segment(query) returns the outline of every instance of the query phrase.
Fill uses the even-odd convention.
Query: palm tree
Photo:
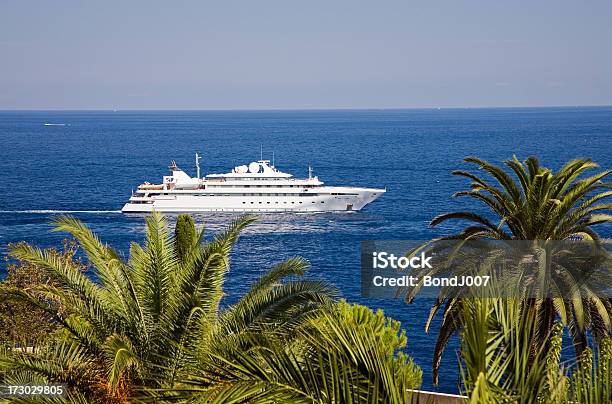
[[[516,157],[504,162],[511,172],[476,157],[467,157],[465,161],[476,166],[491,178],[484,178],[471,172],[462,170],[453,171],[454,175],[468,178],[471,182],[469,190],[458,192],[453,196],[472,198],[483,204],[488,212],[482,214],[470,211],[461,211],[442,214],[431,221],[430,226],[437,226],[449,220],[461,220],[469,223],[461,232],[433,241],[448,240],[538,240],[542,241],[561,240],[586,240],[599,244],[601,239],[592,227],[596,225],[612,222],[612,216],[608,213],[612,208],[612,204],[604,202],[612,193],[609,189],[612,183],[604,181],[612,170],[606,170],[582,179],[584,172],[599,166],[588,159],[577,159],[569,162],[556,172],[541,166],[535,157],[530,157],[522,163]],[[554,298],[528,299],[537,314],[538,331],[535,335],[534,346],[540,344],[548,346],[547,337],[558,315],[570,331],[578,355],[587,345],[586,331],[590,330],[597,341],[611,334],[612,299],[599,296],[588,288],[581,288],[570,296],[558,296]],[[436,313],[443,307],[443,317],[434,353],[433,378],[436,384],[442,353],[451,336],[461,329],[462,300],[460,296],[441,293],[432,307],[426,327],[427,332]],[[408,292],[407,300],[411,301],[419,289]],[[562,271],[564,276],[570,274],[566,271]]]
[[[155,213],[146,219],[146,238],[143,246],[132,242],[129,258],[125,261],[120,254],[104,243],[86,226],[75,218],[61,217],[55,221],[56,230],[69,232],[78,242],[89,261],[91,278],[86,276],[72,263],[33,246],[21,243],[10,252],[15,258],[40,267],[54,280],[54,284],[43,284],[27,289],[4,288],[0,293],[46,311],[62,329],[55,342],[31,355],[7,351],[0,354],[0,377],[4,371],[3,382],[44,382],[65,383],[69,388],[71,398],[77,401],[122,402],[134,397],[143,385],[151,389],[172,387],[195,351],[222,358],[228,347],[244,353],[258,346],[258,339],[245,337],[256,335],[286,344],[294,338],[293,330],[308,319],[311,314],[331,304],[337,297],[336,289],[323,281],[299,279],[309,266],[303,258],[292,258],[277,265],[260,278],[238,302],[226,308],[221,307],[224,278],[230,267],[230,253],[242,230],[255,219],[250,215],[235,220],[209,243],[201,244],[204,235],[200,231],[187,248],[182,244],[181,257],[177,256],[174,237],[169,234],[165,217]]]
[[[258,340],[248,352],[229,346],[223,349],[223,355],[219,354],[220,350],[201,349],[196,351],[192,364],[185,367],[180,381],[173,388],[163,392],[158,398],[181,402],[223,403],[227,402],[248,403],[288,402],[295,403],[410,403],[412,389],[419,388],[423,372],[400,350],[405,347],[407,339],[398,322],[385,317],[381,310],[375,313],[363,306],[341,302],[317,313],[300,326],[294,329],[295,337],[292,344],[283,347],[282,341],[272,335],[245,335],[241,337]]]
[[[537,327],[537,323],[532,311],[524,312],[526,307],[520,299],[486,298],[465,299],[463,306],[462,319],[464,324],[461,351],[461,368],[463,388],[472,403],[516,402],[525,403],[565,403],[568,391],[568,382],[560,366],[562,328],[560,323],[556,323],[548,336],[551,342],[552,350],[540,345],[532,352],[530,340]]]
[[[549,333],[550,343],[548,347],[541,345],[532,350],[529,341],[538,330],[537,317],[521,299],[489,298],[465,299],[462,316],[464,324],[461,352],[461,363],[463,388],[471,403],[538,403],[542,404],[573,403],[609,403],[612,399],[612,337],[604,338],[596,351],[586,348],[573,363],[560,361],[563,348],[563,325],[557,321]]]

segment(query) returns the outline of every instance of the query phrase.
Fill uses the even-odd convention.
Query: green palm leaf
[[[522,163],[514,156],[505,163],[509,171],[476,157],[467,157],[465,161],[476,166],[485,176],[458,169],[453,174],[471,180],[470,190],[455,193],[456,197],[468,197],[479,202],[486,209],[475,212],[463,211],[440,214],[432,220],[431,226],[437,226],[448,221],[457,220],[465,221],[466,225],[457,233],[439,238],[428,243],[427,249],[443,240],[561,240],[574,239],[589,240],[599,247],[601,240],[594,227],[612,222],[611,204],[605,202],[612,194],[609,190],[612,184],[606,181],[612,170],[607,170],[585,177],[586,173],[599,167],[589,159],[574,159],[555,172],[541,166],[536,157],[530,157]],[[593,330],[599,340],[611,334],[610,321],[612,310],[609,299],[603,299],[597,285],[589,284],[581,290],[574,290],[563,297],[538,303],[538,315],[536,323],[540,329],[535,335],[539,343],[546,347],[549,343],[543,336],[547,336],[558,315],[568,325],[577,342],[577,354],[583,349],[586,331]],[[462,322],[455,310],[456,297],[443,289],[437,301],[433,306],[427,328],[440,308],[444,307],[442,324],[434,357],[433,374],[436,381],[442,352],[451,335],[462,330]],[[582,276],[576,269],[568,267],[555,267],[556,275],[551,286],[559,294],[577,283],[577,278]],[[421,288],[417,287],[409,291],[406,301],[412,301]],[[542,267],[539,272],[541,281],[550,268]],[[418,275],[435,275],[437,271],[430,271]],[[455,273],[465,270],[458,268]]]

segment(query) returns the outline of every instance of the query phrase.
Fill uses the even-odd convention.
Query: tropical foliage
[[[398,322],[385,318],[381,311],[374,313],[366,307],[340,302],[306,321],[303,325],[295,330],[295,338],[292,345],[283,347],[278,339],[271,336],[250,336],[258,341],[248,353],[241,349],[226,350],[224,356],[213,354],[208,349],[200,350],[185,373],[183,380],[167,393],[174,400],[193,402],[279,402],[324,403],[404,403],[410,400],[410,390],[420,386],[422,372],[406,355],[398,351],[406,346],[406,337]]]
[[[406,344],[405,335],[399,331],[399,324],[365,308],[336,302],[337,290],[326,282],[302,278],[309,264],[298,256],[282,262],[263,275],[239,301],[229,307],[222,304],[224,278],[230,267],[230,253],[241,232],[254,218],[247,215],[235,221],[205,244],[203,231],[197,231],[194,238],[189,220],[176,228],[176,236],[170,235],[165,217],[155,213],[146,219],[146,236],[144,245],[132,243],[128,260],[103,242],[81,222],[71,217],[60,217],[55,223],[57,230],[68,232],[77,240],[91,268],[87,277],[75,261],[62,259],[56,254],[25,244],[16,245],[10,253],[16,258],[39,268],[54,282],[32,285],[27,288],[1,287],[1,293],[13,300],[23,302],[46,313],[59,328],[58,337],[32,354],[5,349],[0,355],[0,383],[62,383],[68,386],[70,402],[120,402],[140,400],[176,400],[212,402],[267,402],[286,399],[308,402],[386,402],[405,397],[406,389],[419,387],[421,371],[400,351]]]
[[[191,215],[185,214],[178,215],[175,227],[174,243],[176,256],[180,261],[185,262],[189,255],[189,252],[194,243],[197,236],[197,232],[194,219]]]
[[[29,347],[33,349],[48,340],[58,328],[49,314],[40,308],[33,307],[26,302],[11,300],[0,292],[0,346],[17,347]],[[0,283],[3,288],[29,289],[36,285],[54,283],[47,273],[37,266],[26,262],[15,262],[7,259],[7,276]],[[49,249],[47,254],[56,256],[60,260],[75,263],[79,271],[85,271],[86,267],[80,263],[75,257],[77,250],[76,244],[70,240],[63,240],[63,250]],[[55,310],[62,310],[58,305]]]
[[[460,220],[468,223],[459,233],[436,239],[431,242],[450,240],[464,241],[483,240],[505,241],[510,240],[586,240],[597,245],[602,241],[593,226],[612,222],[612,204],[604,202],[612,195],[611,183],[606,181],[612,170],[605,170],[589,176],[583,174],[599,166],[588,159],[571,160],[556,172],[542,166],[534,156],[521,163],[516,157],[504,163],[511,172],[476,157],[469,157],[464,160],[475,166],[487,176],[461,170],[453,171],[454,175],[465,177],[471,181],[469,190],[458,192],[453,196],[470,198],[484,205],[485,211],[461,211],[442,214],[432,220],[431,226],[438,226],[450,220]],[[532,307],[538,332],[531,334],[530,349],[539,346],[549,349],[550,345],[548,336],[558,318],[569,328],[578,356],[587,346],[587,333],[591,332],[597,343],[611,334],[612,300],[586,286],[579,288],[572,287],[573,274],[567,267],[558,269],[558,279],[565,279],[564,289],[573,291],[564,295],[560,293],[553,297],[534,298],[524,290],[520,292]],[[463,297],[443,290],[432,307],[426,327],[428,331],[435,316],[441,308],[443,315],[434,354],[433,377],[436,383],[442,353],[451,336],[462,328]],[[412,301],[418,291],[417,287],[408,293],[407,300]],[[435,269],[418,276],[437,274]],[[550,271],[550,264],[542,270]]]
[[[541,345],[532,351],[530,341],[538,330],[534,308],[517,299],[467,299],[463,305],[463,338],[461,351],[463,384],[470,403],[538,403],[547,404],[570,403],[608,403],[612,401],[612,338],[603,339],[595,355],[589,348],[583,351],[574,365],[565,367],[561,361],[563,325],[557,321],[549,333],[549,349]]]

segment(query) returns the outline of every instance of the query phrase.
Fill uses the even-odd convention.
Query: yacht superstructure
[[[310,166],[308,178],[300,179],[295,178],[290,174],[279,171],[269,160],[259,160],[246,165],[237,166],[228,173],[209,174],[200,179],[199,157],[196,153],[196,163],[197,173],[196,177],[191,177],[177,166],[174,160],[169,167],[172,175],[163,176],[162,184],[143,183],[139,186],[121,210],[126,213],[139,212],[206,212],[210,211],[231,212],[315,212],[338,211],[358,211],[381,196],[387,190],[383,189],[336,186],[324,186],[317,176],[313,176]]]

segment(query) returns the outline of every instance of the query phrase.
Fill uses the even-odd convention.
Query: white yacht
[[[290,174],[279,171],[269,160],[261,160],[245,165],[237,166],[228,173],[216,174],[209,174],[201,179],[199,161],[201,157],[196,154],[197,177],[191,177],[178,167],[173,160],[170,166],[171,175],[164,176],[161,184],[142,183],[121,210],[126,213],[149,212],[154,210],[160,212],[207,212],[211,211],[230,212],[316,212],[339,211],[358,211],[381,196],[387,189],[347,187],[343,186],[324,186],[317,176],[313,176],[310,166],[308,178],[300,179],[295,178]]]

